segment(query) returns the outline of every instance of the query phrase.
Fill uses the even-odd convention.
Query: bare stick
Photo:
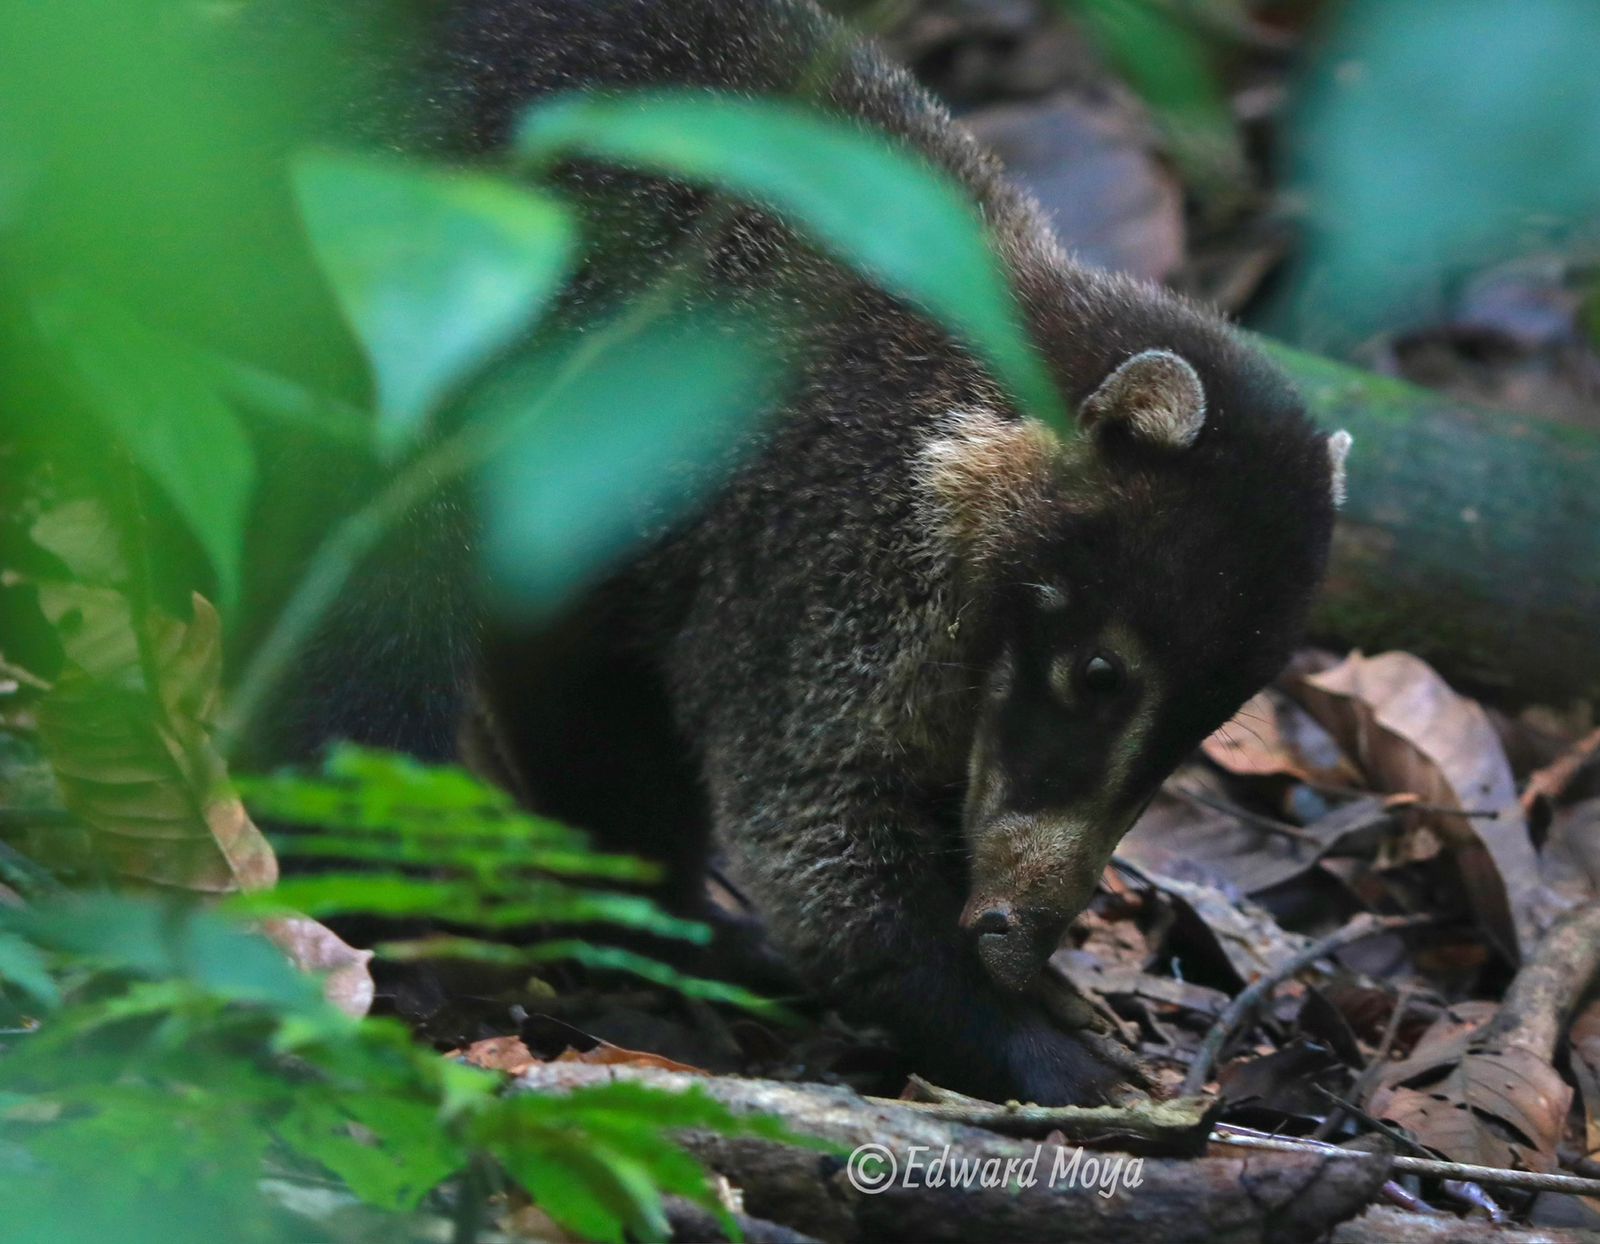
[[[1180,1091],[1184,1097],[1201,1093],[1225,1044],[1253,1010],[1283,981],[1335,951],[1360,940],[1394,930],[1432,922],[1432,917],[1378,917],[1363,913],[1250,984],[1234,998],[1212,1026],[1191,1064]]]
[[[1593,901],[1567,911],[1545,934],[1532,958],[1520,969],[1505,993],[1500,1009],[1474,1042],[1484,1048],[1521,1047],[1550,1063],[1568,1019],[1600,973],[1600,901]]]
[[[1600,1195],[1600,1180],[1568,1175],[1511,1170],[1431,1159],[1397,1156],[1391,1159],[1391,1169],[1400,1172],[1534,1191],[1551,1191],[1591,1197]],[[1282,1152],[1311,1151],[1331,1157],[1343,1154],[1350,1157],[1370,1158],[1370,1154],[1323,1143],[1262,1135],[1223,1124],[1216,1127],[1210,1138],[1212,1142],[1229,1146]]]

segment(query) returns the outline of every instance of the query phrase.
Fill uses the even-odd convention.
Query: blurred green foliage
[[[1308,253],[1276,326],[1312,346],[1344,348],[1380,329],[1415,320],[1449,280],[1488,261],[1549,244],[1600,218],[1600,76],[1595,73],[1595,49],[1600,46],[1600,7],[1587,0],[1545,0],[1524,4],[1501,0],[1351,0],[1336,7],[1299,91],[1301,106],[1291,137],[1296,174],[1309,211]]]
[[[1073,433],[1062,399],[1023,328],[1012,291],[984,238],[982,221],[966,196],[919,159],[866,136],[860,129],[783,102],[722,97],[698,91],[654,91],[622,99],[582,96],[556,100],[529,112],[515,141],[519,155],[538,168],[572,152],[715,186],[771,207],[880,284],[930,311],[989,362],[998,381],[1028,410],[1066,435]]]
[[[498,1075],[438,1057],[393,1020],[351,1020],[324,1003],[314,981],[291,967],[275,946],[185,902],[96,894],[0,912],[0,986],[20,987],[42,1013],[37,1031],[10,1033],[0,1065],[0,1232],[18,1244],[288,1241],[323,1236],[328,1224],[296,1216],[263,1177],[315,1185],[331,1175],[368,1207],[358,1238],[376,1240],[410,1232],[403,1218],[445,1181],[471,1169],[476,1196],[518,1184],[556,1221],[588,1239],[659,1238],[666,1233],[661,1194],[683,1195],[726,1217],[703,1171],[668,1136],[682,1127],[784,1137],[773,1122],[736,1118],[697,1090],[677,1095],[622,1082],[557,1097],[502,1094]],[[462,1193],[452,1212],[482,1212]]]
[[[1149,107],[1167,145],[1195,195],[1214,209],[1232,206],[1248,188],[1248,175],[1242,143],[1218,67],[1217,50],[1189,6],[1166,0],[1055,0],[1056,5],[1077,21],[1116,70]]]
[[[367,351],[377,390],[376,439],[387,457],[414,445],[426,431],[425,420],[452,389],[530,325],[559,288],[571,265],[576,242],[574,221],[559,202],[496,177],[430,170],[371,158],[324,156],[302,159],[296,171],[298,198],[310,238],[345,314]]]
[[[222,767],[365,562],[421,507],[458,484],[477,496],[486,566],[503,599],[533,611],[553,608],[719,477],[783,382],[785,320],[766,307],[723,307],[681,278],[698,260],[688,254],[660,287],[590,323],[560,313],[569,278],[604,247],[549,176],[559,160],[581,154],[678,177],[775,209],[814,241],[947,322],[1038,415],[1065,420],[970,206],[932,171],[866,134],[795,104],[665,94],[632,101],[556,100],[526,120],[515,152],[471,170],[394,155],[428,145],[406,129],[418,45],[409,5],[299,0],[57,0],[0,7],[0,426],[7,498],[30,497],[37,521],[19,521],[21,577],[63,680],[45,698],[50,764],[94,806],[95,830],[149,827],[151,802],[196,812],[161,824],[205,855],[207,832],[236,813]],[[782,1018],[781,1010],[733,987],[687,976],[640,952],[576,937],[600,923],[667,940],[704,940],[706,931],[615,885],[648,880],[640,861],[594,855],[572,831],[529,816],[462,772],[346,748],[319,777],[272,776],[245,785],[254,812],[317,827],[279,842],[284,851],[358,865],[298,877],[226,914],[197,910],[191,898],[89,892],[0,915],[0,1156],[0,1236],[21,1241],[294,1240],[312,1231],[271,1187],[357,1198],[378,1216],[410,1212],[451,1180],[464,1240],[485,1195],[517,1184],[568,1230],[599,1240],[660,1237],[664,1191],[719,1209],[703,1173],[668,1137],[674,1127],[762,1131],[697,1094],[671,1097],[624,1083],[563,1098],[500,1096],[495,1077],[437,1058],[392,1022],[344,1019],[238,917],[271,912],[426,917],[460,931],[387,944],[390,957],[476,959],[528,975],[560,959],[638,975],[695,996]],[[171,765],[131,764],[133,741],[169,745]],[[137,831],[108,875],[142,878]],[[222,649],[233,650],[231,689],[217,718]],[[192,869],[162,864],[159,885],[194,886]],[[405,1226],[380,1216],[355,1233],[390,1238]],[[527,925],[545,934],[532,944],[503,935]]]

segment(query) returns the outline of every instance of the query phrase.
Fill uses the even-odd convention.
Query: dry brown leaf
[[[1347,786],[1359,776],[1315,722],[1306,720],[1306,712],[1273,687],[1253,695],[1226,723],[1201,743],[1203,755],[1226,771],[1240,777],[1285,777],[1305,782]],[[1306,755],[1301,742],[1310,728],[1327,744],[1314,756]]]
[[[1409,654],[1394,652],[1368,658],[1357,652],[1332,669],[1300,679],[1293,685],[1306,707],[1335,736],[1380,791],[1415,795],[1422,804],[1406,813],[1416,827],[1430,831],[1447,850],[1482,930],[1513,963],[1535,939],[1532,911],[1538,888],[1538,866],[1501,741],[1481,706],[1453,691],[1426,663]],[[1468,818],[1464,811],[1492,813]]]
[[[148,654],[140,654],[126,598],[109,589],[43,584],[39,595],[47,617],[61,635],[67,665],[39,712],[40,731],[66,807],[90,832],[95,863],[124,879],[206,893],[268,888],[277,881],[277,863],[270,847],[229,787],[225,767],[212,738],[221,674],[221,621],[209,602],[196,595],[189,623],[158,614],[149,620]]]
[[[592,1065],[624,1065],[649,1068],[700,1075],[708,1074],[704,1069],[676,1061],[654,1053],[629,1049],[599,1040],[595,1046],[583,1052],[570,1047],[552,1061],[566,1063],[573,1062]]]
[[[544,1061],[535,1057],[519,1036],[501,1036],[477,1041],[465,1048],[449,1051],[444,1057],[455,1058],[482,1069],[501,1072],[515,1076]]]
[[[1454,1161],[1507,1168],[1549,1171],[1556,1167],[1556,1152],[1573,1094],[1557,1071],[1528,1051],[1513,1047],[1500,1051],[1467,1051],[1456,1062],[1433,1069],[1438,1078],[1429,1079],[1426,1071],[1413,1077],[1416,1085],[1397,1083],[1386,1074],[1386,1083],[1373,1094],[1370,1112],[1411,1132],[1423,1144]]]
[[[375,986],[369,967],[374,952],[352,947],[326,926],[307,917],[292,916],[264,920],[261,925],[261,932],[285,953],[296,967],[309,974],[322,976],[324,997],[337,1009],[355,1018],[362,1018],[369,1013],[375,994]]]
[[[1383,1069],[1368,1103],[1372,1113],[1414,1133],[1420,1142],[1454,1161],[1541,1171],[1552,1170],[1573,1093],[1557,1071],[1535,1053],[1514,1044],[1496,1050],[1479,1045],[1479,1032],[1498,1011],[1494,1003],[1474,1002],[1454,1007],[1426,1030],[1409,1057]]]
[[[1133,869],[1195,919],[1200,927],[1195,932],[1210,936],[1218,953],[1232,968],[1241,982],[1247,983],[1274,970],[1300,953],[1311,941],[1305,936],[1282,929],[1267,911],[1247,900],[1235,901],[1216,886],[1176,878],[1125,855],[1120,845],[1116,858]]]
[[[597,1038],[594,1047],[582,1051],[570,1046],[554,1059],[545,1061],[533,1054],[519,1036],[506,1036],[481,1040],[463,1049],[451,1050],[445,1057],[459,1058],[475,1066],[516,1076],[547,1062],[636,1066],[699,1075],[709,1074],[702,1069],[649,1052],[628,1049]]]
[[[1370,797],[1358,798],[1304,827],[1285,824],[1275,830],[1222,807],[1199,803],[1192,793],[1176,782],[1169,782],[1118,847],[1118,855],[1143,870],[1201,880],[1245,894],[1258,894],[1300,876],[1317,867],[1328,853],[1357,834],[1377,831],[1386,822],[1378,802]]]

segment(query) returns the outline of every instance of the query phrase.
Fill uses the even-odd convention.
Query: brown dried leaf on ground
[[[1193,924],[1180,930],[1180,943],[1195,934],[1210,941],[1213,950],[1244,984],[1272,971],[1292,959],[1311,943],[1308,937],[1282,929],[1267,911],[1246,900],[1234,901],[1217,886],[1179,879],[1124,853],[1126,838],[1115,857],[1142,875],[1150,884],[1173,900],[1181,917],[1188,917]]]
[[[1383,1070],[1371,1100],[1372,1111],[1413,1131],[1424,1143],[1457,1161],[1518,1166],[1538,1171],[1553,1169],[1572,1100],[1572,1091],[1552,1065],[1570,1015],[1600,973],[1600,902],[1567,911],[1550,929],[1508,987],[1498,1009],[1480,1003],[1473,1017],[1453,1017],[1450,1026],[1434,1025],[1405,1060]],[[1488,1019],[1474,1029],[1467,1022],[1487,1013]]]
[[[37,583],[39,607],[59,638],[64,658],[62,673],[39,708],[39,731],[66,807],[88,830],[88,851],[95,867],[124,879],[207,894],[266,888],[276,883],[277,865],[272,850],[231,789],[213,734],[221,693],[221,622],[211,603],[195,593],[187,622],[153,609],[138,616],[126,591],[126,569],[113,532],[99,507],[79,501],[45,514],[34,525],[32,537],[65,564],[77,581]]]
[[[1392,821],[1377,799],[1360,798],[1303,827],[1277,822],[1198,802],[1182,787],[1170,782],[1119,846],[1119,854],[1144,869],[1229,887],[1243,894],[1259,894],[1314,870],[1328,853],[1360,835],[1376,834]]]
[[[445,1057],[457,1058],[471,1065],[516,1076],[549,1062],[609,1066],[631,1066],[698,1075],[709,1074],[702,1069],[649,1052],[628,1049],[597,1038],[591,1048],[582,1051],[570,1046],[554,1059],[542,1059],[535,1055],[519,1036],[502,1036],[477,1041],[464,1048],[449,1051]]]
[[[337,1009],[356,1019],[369,1014],[375,995],[375,985],[369,967],[374,952],[351,946],[321,923],[302,916],[272,918],[262,922],[261,931],[302,971],[323,977],[323,996]]]
[[[69,664],[39,709],[40,732],[68,810],[90,831],[93,859],[123,879],[199,892],[222,893],[271,887],[277,876],[276,857],[228,784],[225,767],[211,734],[220,691],[220,622],[213,607],[197,594],[189,623],[154,615],[144,657],[140,655],[124,597],[104,589],[48,585],[39,592],[46,615],[61,635]]]
[[[448,1051],[444,1057],[458,1059],[473,1066],[514,1076],[519,1075],[544,1062],[532,1053],[519,1036],[502,1036],[479,1040],[464,1048]]]
[[[1407,653],[1391,652],[1370,659],[1357,652],[1332,669],[1297,680],[1292,689],[1382,792],[1415,795],[1421,804],[1406,813],[1418,830],[1430,833],[1446,848],[1479,924],[1501,952],[1514,963],[1535,938],[1531,908],[1538,892],[1538,866],[1515,791],[1512,773],[1498,736],[1480,705],[1454,692],[1425,662]],[[1492,814],[1466,817],[1463,812]]]
[[[1226,723],[1201,743],[1202,751],[1209,761],[1238,777],[1282,777],[1310,783],[1341,786],[1352,785],[1360,775],[1339,750],[1337,744],[1307,712],[1274,687],[1258,692]]]
[[[582,1051],[570,1047],[553,1061],[567,1063],[578,1063],[591,1065],[644,1067],[700,1075],[710,1074],[703,1069],[650,1052],[629,1049],[598,1039],[592,1048]]]
[[[1413,1056],[1385,1073],[1382,1086],[1374,1093],[1370,1112],[1412,1133],[1421,1143],[1454,1161],[1506,1168],[1548,1171],[1556,1167],[1556,1155],[1572,1093],[1557,1071],[1530,1052],[1514,1047],[1499,1051],[1464,1050]]]

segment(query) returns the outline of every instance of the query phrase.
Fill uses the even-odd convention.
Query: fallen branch
[[[1490,1048],[1520,1047],[1548,1063],[1553,1059],[1558,1042],[1574,1010],[1595,983],[1600,970],[1600,901],[1593,901],[1566,912],[1542,938],[1532,959],[1519,970],[1506,992],[1497,1014],[1474,1039],[1474,1046]]]
[[[1213,1024],[1191,1063],[1180,1091],[1185,1097],[1201,1093],[1224,1046],[1250,1015],[1278,985],[1330,954],[1352,943],[1383,933],[1430,922],[1432,917],[1377,917],[1364,912],[1331,934],[1319,940],[1251,983],[1234,998]]]
[[[1047,1107],[1013,1102],[1000,1105],[975,1099],[924,1101],[870,1097],[864,1099],[878,1105],[901,1107],[930,1118],[981,1128],[1008,1136],[1041,1137],[1057,1132],[1071,1142],[1138,1141],[1162,1145],[1166,1153],[1201,1152],[1214,1117],[1223,1104],[1216,1098],[1186,1097],[1134,1107],[1106,1106]]]
[[[1425,1244],[1583,1244],[1591,1235],[1569,1230],[1532,1228],[1522,1229],[1448,1215],[1421,1216],[1378,1207],[1335,1228],[1330,1237],[1330,1244]]]
[[[526,1091],[557,1092],[624,1079],[674,1091],[700,1090],[738,1113],[777,1116],[793,1132],[831,1142],[842,1155],[869,1143],[897,1159],[897,1175],[875,1191],[865,1191],[850,1178],[861,1169],[840,1157],[760,1138],[683,1132],[679,1139],[695,1157],[739,1188],[747,1214],[823,1240],[964,1241],[975,1238],[1086,1244],[1144,1238],[1179,1244],[1311,1241],[1368,1206],[1388,1176],[1385,1154],[1331,1157],[1321,1152],[1265,1153],[1180,1159],[1083,1150],[1077,1178],[1052,1179],[1058,1157],[1067,1162],[1078,1149],[1002,1136],[895,1102],[865,1099],[842,1087],[688,1075],[646,1068],[550,1063],[533,1068],[515,1082]],[[948,1154],[943,1182],[927,1177],[927,1162]],[[949,1175],[951,1161],[970,1163],[964,1183]],[[1036,1159],[1036,1177],[1028,1181],[1018,1164]],[[1136,1170],[1136,1182],[1107,1181],[1108,1170],[1121,1179]],[[1083,1183],[1092,1161],[1098,1179]],[[912,1161],[921,1161],[922,1176],[913,1177]],[[1011,1161],[1011,1179],[997,1178]],[[980,1167],[996,1178],[975,1178]]]
[[[1600,488],[1600,436],[1588,429],[1470,404],[1261,339],[1260,344],[1292,375],[1320,424],[1352,431],[1349,498],[1338,523],[1328,580],[1314,609],[1313,629],[1320,638],[1371,650],[1400,649],[1418,654],[1452,680],[1559,703],[1600,693]]]

